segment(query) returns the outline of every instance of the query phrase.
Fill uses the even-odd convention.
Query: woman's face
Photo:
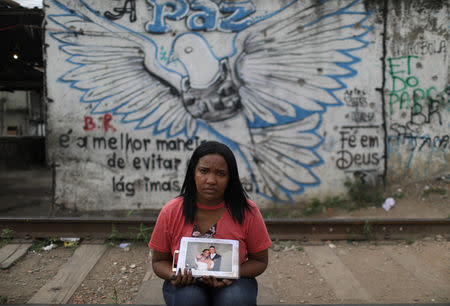
[[[228,184],[229,176],[228,166],[223,156],[216,154],[209,154],[200,158],[195,169],[195,180],[197,192],[197,198],[198,202],[204,205],[216,205],[224,200],[224,193]]]
[[[210,253],[208,250],[206,250],[203,252],[203,256],[205,257],[209,257]]]

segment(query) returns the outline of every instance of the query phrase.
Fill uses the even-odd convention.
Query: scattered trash
[[[77,246],[80,239],[81,238],[60,238],[60,240],[64,242],[64,247],[72,247]]]
[[[331,248],[336,248],[336,245],[332,243],[331,242],[328,246]]]
[[[120,243],[119,247],[123,249],[128,247],[132,244],[128,243]]]
[[[50,245],[42,247],[42,250],[46,251],[50,251],[52,249],[57,247],[57,245],[52,243]]]
[[[136,264],[131,264],[130,267],[131,269],[135,269],[136,268]]]
[[[395,204],[395,200],[392,198],[387,198],[383,204],[382,205],[383,208],[387,211],[389,211]]]

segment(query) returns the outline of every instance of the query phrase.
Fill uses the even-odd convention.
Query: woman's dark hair
[[[195,215],[197,208],[197,192],[195,180],[195,172],[199,159],[206,155],[213,154],[219,154],[224,158],[228,166],[229,180],[224,195],[225,205],[230,212],[233,218],[240,224],[242,224],[245,217],[245,212],[246,210],[250,211],[250,207],[247,201],[247,195],[240,180],[238,170],[237,163],[234,154],[225,144],[215,141],[207,141],[198,146],[193,153],[189,162],[184,181],[182,186],[180,195],[184,197],[183,208],[186,223],[194,223]]]

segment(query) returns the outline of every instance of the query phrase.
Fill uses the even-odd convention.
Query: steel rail
[[[445,238],[450,238],[450,219],[367,219],[265,219],[271,239],[309,241],[324,240],[365,240],[370,239],[379,240],[416,239],[428,236],[441,235]],[[112,235],[116,238],[134,238],[139,233],[151,233],[157,218],[111,218],[89,217],[66,217],[62,218],[52,217],[0,217],[0,231],[7,229],[13,230],[16,238],[72,237],[106,239]]]

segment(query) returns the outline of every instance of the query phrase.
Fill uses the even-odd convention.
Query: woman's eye
[[[207,169],[200,169],[200,173],[207,173]]]

